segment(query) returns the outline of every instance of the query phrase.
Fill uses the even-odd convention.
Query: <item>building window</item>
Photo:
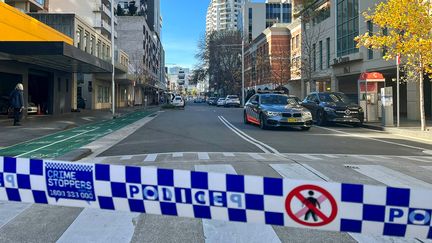
[[[101,42],[99,39],[96,46],[96,56],[100,58],[101,58]]]
[[[266,6],[266,28],[270,27],[271,26],[276,23],[291,23],[292,19],[292,7],[291,3],[286,3],[280,4],[282,3],[267,3]]]
[[[367,21],[367,27],[369,35],[370,36],[374,35],[373,34],[373,25],[371,21]],[[370,48],[368,50],[368,58],[369,60],[373,59],[373,50],[374,49]]]
[[[291,49],[294,50],[295,48],[295,37],[292,37],[291,42]]]
[[[253,34],[253,13],[252,8],[249,8],[248,11],[248,34],[249,42],[252,42]]]
[[[104,42],[102,45],[102,59],[106,59],[106,45]]]
[[[109,87],[99,85],[97,90],[98,94],[97,99],[98,103],[109,103],[110,101],[110,92]]]
[[[322,41],[319,41],[319,60],[320,70],[323,70],[323,50]]]
[[[313,71],[316,71],[316,44],[313,44]]]
[[[81,37],[82,29],[78,28],[76,31],[76,38],[77,44],[77,48],[81,49]]]
[[[330,68],[330,57],[331,59],[330,52],[330,38],[328,38],[326,39],[327,55],[327,68]]]
[[[89,52],[90,51],[89,53],[93,55],[95,54],[94,51],[94,46],[95,36],[93,35],[91,35],[90,40],[90,48]]]
[[[356,46],[354,39],[359,33],[359,16],[358,10],[359,0],[337,0],[337,55],[338,57],[346,55],[353,53],[356,53],[360,50]]]
[[[298,33],[295,38],[296,38],[296,42],[295,40],[296,44],[296,47],[298,50],[299,46],[299,40],[300,42],[299,37],[300,37]]]
[[[388,29],[387,28],[383,28],[382,30],[382,34],[383,36],[387,36],[388,34]],[[387,52],[387,48],[385,47],[384,46],[382,53],[383,58],[385,56]]]
[[[85,31],[83,43],[83,50],[86,52],[90,51],[89,50],[90,45],[89,44],[89,33],[86,31]]]

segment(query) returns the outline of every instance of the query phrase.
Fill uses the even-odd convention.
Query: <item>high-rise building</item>
[[[115,16],[111,11],[111,5],[112,1],[110,0],[81,1],[71,0],[49,0],[49,12],[54,13],[76,13],[80,17],[86,22],[96,29],[101,34],[111,40],[111,18]],[[117,38],[117,34],[114,30],[114,37]],[[117,24],[117,20],[115,19],[115,24]]]
[[[31,12],[44,12],[48,10],[49,1],[47,0],[6,0],[2,2],[4,2],[26,13]]]
[[[238,29],[243,30],[248,42],[250,42],[256,38],[267,28],[277,23],[280,24],[288,24],[292,23],[293,17],[293,4],[291,0],[268,0],[262,3],[254,2],[249,1],[245,3],[245,12],[244,25],[240,23],[242,23],[242,16],[243,12],[238,15],[238,23],[239,21]]]
[[[238,17],[241,12],[242,8],[242,3],[246,0],[211,0],[208,7],[206,19],[206,34],[210,33],[214,31],[225,30],[233,30],[237,29],[238,25]]]

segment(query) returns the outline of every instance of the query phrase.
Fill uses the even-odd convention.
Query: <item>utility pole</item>
[[[401,126],[400,125],[400,54],[398,54],[397,57],[397,76],[397,127]]]
[[[245,34],[244,36],[245,30],[245,16],[246,10],[245,12],[246,6],[246,0],[243,1],[242,25],[242,65],[242,86],[241,90],[242,94],[242,102],[241,104],[244,108],[245,100],[245,85],[244,80],[245,82],[245,76],[244,71],[245,73],[245,67],[244,63],[245,61],[244,59],[245,55],[244,51],[245,43]]]
[[[112,58],[111,56],[112,68],[112,115],[114,119],[115,117],[115,47],[114,38],[115,40],[114,33],[114,20],[115,16],[114,9],[114,1],[111,1],[111,52]]]

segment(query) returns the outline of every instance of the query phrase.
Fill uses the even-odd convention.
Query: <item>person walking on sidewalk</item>
[[[14,126],[20,126],[21,124],[19,123],[21,114],[24,108],[23,89],[23,85],[20,83],[18,83],[13,91],[11,92],[10,97],[10,103],[14,113]]]

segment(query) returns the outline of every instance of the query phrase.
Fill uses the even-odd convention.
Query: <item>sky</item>
[[[179,66],[187,68],[192,68],[197,62],[195,55],[197,51],[197,45],[200,38],[205,35],[206,14],[208,5],[211,0],[161,0],[161,14],[163,19],[162,32],[162,41],[165,51],[166,56],[165,61],[167,67],[174,66]]]

